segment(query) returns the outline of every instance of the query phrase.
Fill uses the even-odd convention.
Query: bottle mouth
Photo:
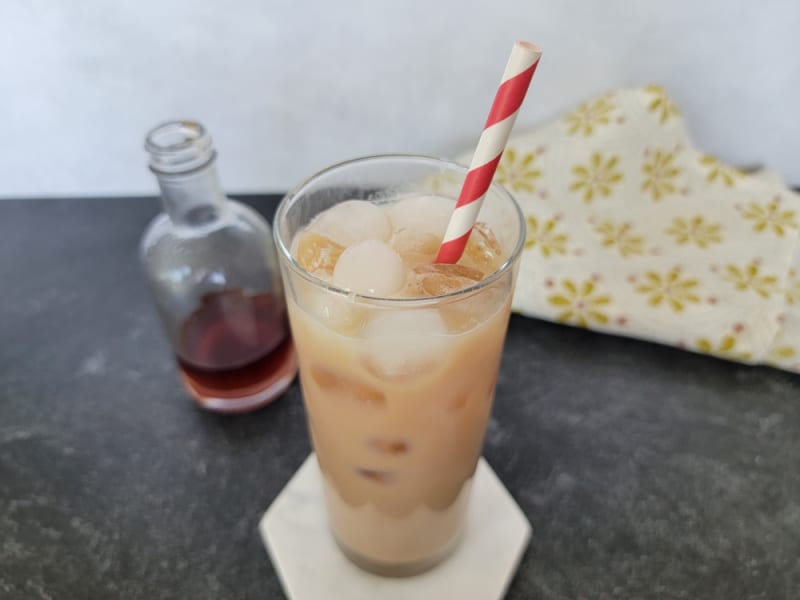
[[[198,122],[190,120],[174,120],[160,124],[149,131],[145,140],[145,148],[150,156],[149,167],[154,173],[171,174],[181,174],[198,169],[213,161],[216,155],[211,138],[204,126]]]

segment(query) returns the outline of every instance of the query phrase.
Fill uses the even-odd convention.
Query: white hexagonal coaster
[[[334,541],[328,527],[320,474],[315,455],[311,454],[267,510],[259,525],[261,535],[287,595],[292,600],[318,600],[322,598],[338,598],[350,600],[440,600],[444,598],[458,598],[462,600],[489,600],[502,598],[531,536],[531,527],[525,516],[485,460],[481,458],[476,472],[464,537],[452,555],[435,568],[418,576],[405,578],[385,578],[370,574],[353,565],[342,553]]]

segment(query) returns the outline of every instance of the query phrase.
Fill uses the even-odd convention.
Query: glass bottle
[[[216,153],[209,135],[201,124],[191,121],[172,121],[157,126],[147,134],[145,145],[150,157],[149,165],[160,186],[163,212],[151,222],[141,240],[140,257],[161,321],[173,348],[184,384],[196,401],[205,408],[220,412],[241,412],[257,408],[274,400],[289,386],[296,374],[297,365],[289,330],[285,304],[272,233],[268,224],[252,209],[226,197],[220,187],[215,166]]]

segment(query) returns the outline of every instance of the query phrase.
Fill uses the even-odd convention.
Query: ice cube
[[[301,234],[295,248],[294,255],[299,264],[307,271],[316,275],[328,278],[333,272],[335,265],[344,249],[344,247],[330,239],[314,231],[309,231]]]
[[[346,247],[365,240],[388,240],[391,234],[391,224],[385,210],[367,201],[359,200],[349,200],[336,205],[318,216],[311,226],[312,229],[341,245]]]
[[[406,271],[402,260],[398,253],[386,243],[378,240],[365,240],[347,248],[340,257],[333,272],[333,282],[336,286],[359,293],[380,296],[388,296],[398,291],[404,285],[406,278]]]
[[[387,484],[392,482],[395,477],[394,472],[360,467],[356,469],[356,473],[360,476],[374,483]]]
[[[503,249],[489,225],[483,222],[476,222],[473,228],[463,255],[459,262],[465,265],[476,268],[487,274],[490,274],[499,268],[503,262]]]
[[[449,343],[446,333],[448,328],[436,309],[411,309],[403,311],[392,311],[374,316],[364,328],[365,346],[364,363],[368,370],[378,377],[392,380],[415,377],[432,371],[445,357]]]
[[[402,200],[389,207],[389,217],[395,233],[403,231],[412,231],[419,234],[426,233],[434,236],[440,241],[443,237],[455,205],[455,201],[442,196],[430,195],[417,195]]]
[[[305,309],[327,327],[343,335],[350,336],[355,336],[359,334],[364,324],[365,312],[363,308],[343,297],[317,289],[309,292],[304,299],[304,305]]]
[[[510,301],[510,279],[506,278],[483,288],[478,292],[466,297],[459,297],[448,303],[443,303],[439,308],[440,313],[447,324],[449,333],[459,333],[471,330],[490,319]]]
[[[440,238],[428,233],[421,233],[405,230],[395,234],[392,239],[392,245],[409,268],[413,268],[421,264],[429,264],[434,261],[440,245]]]
[[[425,296],[436,296],[458,291],[484,279],[484,273],[480,270],[459,264],[423,264],[416,267],[414,271],[418,278],[419,292]]]
[[[315,384],[334,401],[349,401],[375,408],[384,408],[386,400],[383,392],[365,383],[336,372],[320,365],[313,365],[311,369],[311,376]]]
[[[410,444],[407,440],[400,438],[372,437],[368,440],[367,444],[370,449],[380,454],[389,455],[398,455],[407,453],[410,448]]]

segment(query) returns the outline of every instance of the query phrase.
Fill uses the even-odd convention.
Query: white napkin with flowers
[[[643,88],[613,91],[585,103],[566,116],[540,128],[512,135],[495,177],[515,195],[527,218],[527,235],[513,307],[519,313],[611,333],[641,338],[742,362],[765,364],[800,372],[800,252],[798,246],[800,198],[771,173],[748,175],[694,148],[677,107],[660,86],[650,85]]]

